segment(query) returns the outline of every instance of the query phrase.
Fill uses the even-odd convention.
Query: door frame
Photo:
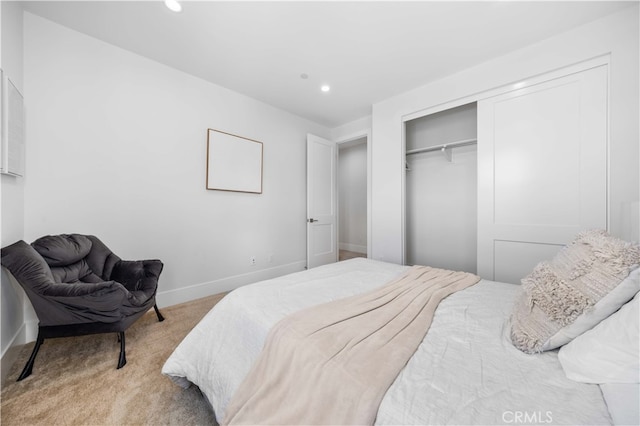
[[[401,124],[402,132],[401,140],[402,146],[401,150],[402,154],[401,199],[401,216],[402,220],[401,224],[402,242],[402,246],[401,261],[404,266],[407,262],[407,210],[406,177],[406,126],[409,121],[451,109],[476,102],[474,96],[470,96],[439,104],[401,117],[402,125]]]

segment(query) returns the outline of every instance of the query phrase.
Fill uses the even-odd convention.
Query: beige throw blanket
[[[234,395],[228,407],[223,424],[371,424],[375,421],[379,404],[389,387],[414,353],[428,331],[438,304],[448,295],[471,286],[481,279],[476,275],[421,266],[415,266],[400,277],[373,291],[302,310],[283,319],[272,328],[260,356]]]

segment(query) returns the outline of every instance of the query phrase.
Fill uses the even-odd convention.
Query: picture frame
[[[261,194],[262,190],[263,160],[263,143],[255,140],[214,129],[207,129],[207,155],[206,190],[226,191]]]
[[[25,127],[24,108],[24,100],[23,96],[11,79],[5,73],[0,70],[0,82],[1,90],[0,94],[1,104],[1,108],[0,115],[1,119],[0,134],[0,173],[20,177],[24,176]]]

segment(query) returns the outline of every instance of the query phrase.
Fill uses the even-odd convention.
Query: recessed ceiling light
[[[164,2],[167,8],[174,12],[180,12],[182,9],[182,7],[180,3],[176,0],[165,0],[165,2]]]
[[[330,90],[330,86],[328,85],[325,85],[321,86],[321,91],[324,92],[329,92]]]

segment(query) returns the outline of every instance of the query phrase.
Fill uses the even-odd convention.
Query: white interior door
[[[580,231],[591,228],[607,229],[607,66],[603,65],[487,99],[478,103],[478,274],[484,278],[515,283],[528,274],[538,262],[551,258]]]
[[[336,174],[337,152],[335,143],[313,135],[307,134],[307,267],[311,268],[325,264],[337,262],[337,193]]]

